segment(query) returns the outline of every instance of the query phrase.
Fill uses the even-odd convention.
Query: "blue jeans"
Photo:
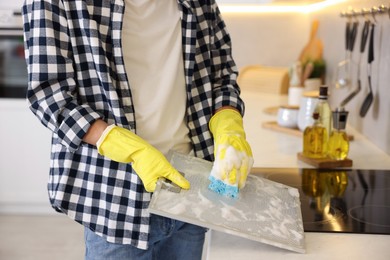
[[[86,247],[85,260],[120,260],[124,259],[149,260],[161,260],[166,259],[173,260],[177,259],[194,260],[200,260],[202,256],[202,252],[206,229],[198,226],[159,216],[152,214],[150,220],[149,249],[145,250],[139,249],[130,245],[126,245],[110,243],[87,228],[85,228],[85,243]]]

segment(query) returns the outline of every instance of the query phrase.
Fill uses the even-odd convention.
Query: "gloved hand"
[[[149,192],[153,192],[155,189],[157,181],[161,176],[171,181],[184,189],[190,189],[190,183],[177,171],[170,164],[162,153],[144,140],[129,130],[113,125],[112,126],[107,127],[100,138],[97,143],[98,152],[102,155],[107,157],[117,162],[126,163],[132,163],[132,167],[141,179],[145,188]]]
[[[253,157],[251,149],[246,140],[246,136],[243,127],[243,121],[239,112],[233,109],[222,109],[215,114],[211,119],[209,123],[209,128],[213,135],[215,147],[214,150],[215,159],[211,173],[209,178],[211,182],[209,186],[209,189],[221,194],[234,198],[238,196],[239,189],[242,189],[245,185],[247,176],[251,169],[253,164]]]

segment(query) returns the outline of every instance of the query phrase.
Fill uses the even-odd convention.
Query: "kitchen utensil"
[[[366,44],[368,37],[369,31],[370,21],[367,19],[364,24],[364,26],[362,32],[360,46],[360,50],[358,66],[357,71],[357,88],[352,92],[341,102],[340,106],[343,107],[347,105],[350,101],[351,100],[360,92],[361,88],[360,70],[361,64],[361,59],[363,52],[364,54]]]
[[[301,81],[301,85],[303,86],[305,82],[310,76],[313,71],[314,67],[314,66],[313,62],[308,62],[305,66],[303,71]]]
[[[303,65],[310,61],[315,61],[322,60],[323,52],[323,45],[321,40],[317,37],[317,33],[319,25],[319,21],[317,20],[313,20],[311,28],[311,32],[309,41],[305,46],[300,55],[299,59]]]
[[[373,94],[371,79],[372,71],[372,63],[374,59],[374,33],[375,25],[376,24],[372,23],[371,28],[371,32],[369,45],[368,58],[368,80],[369,92],[363,102],[360,112],[360,116],[363,117],[365,116],[371,105],[374,97]]]
[[[344,60],[339,62],[337,66],[336,73],[336,82],[335,84],[336,88],[344,87],[347,83],[348,78],[347,80],[346,76],[348,75],[347,71],[348,71],[346,66],[344,65],[347,63],[349,56],[350,36],[352,27],[350,19],[348,19],[346,23],[345,34],[345,58]]]
[[[208,189],[208,176],[212,167],[212,162],[174,152],[168,155],[170,163],[179,171],[184,172],[186,177],[191,183],[191,188],[187,190],[182,190],[178,193],[172,192],[162,187],[163,179],[158,181],[149,206],[149,212],[155,214],[183,221],[215,230],[246,238],[252,240],[301,253],[305,252],[305,248],[301,206],[298,189],[284,185],[250,174],[246,186],[240,192],[239,197],[234,199],[219,195]]]
[[[291,67],[290,80],[289,85],[290,83],[290,87],[292,86],[296,86],[301,87],[302,85],[301,79],[302,75],[302,63],[298,60],[293,63]]]
[[[352,59],[352,55],[356,38],[358,26],[358,21],[351,23],[348,19],[346,26],[345,36],[346,46],[346,59],[340,62],[339,63],[336,69],[336,85],[335,83],[336,88],[341,88],[346,87],[351,85],[351,75],[354,70],[356,66]]]

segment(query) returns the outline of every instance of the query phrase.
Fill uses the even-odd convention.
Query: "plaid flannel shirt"
[[[110,242],[132,245],[146,250],[149,230],[149,214],[147,210],[151,195],[144,190],[142,183],[129,164],[121,164],[99,155],[96,148],[81,141],[91,125],[96,119],[102,119],[109,123],[136,131],[136,126],[130,86],[127,80],[121,46],[121,29],[125,5],[123,0],[105,0],[101,1],[85,0],[27,0],[22,8],[24,23],[25,51],[29,75],[28,100],[30,108],[43,124],[53,132],[50,171],[48,187],[50,201],[53,207],[86,226]],[[223,106],[231,106],[237,108],[243,115],[244,105],[239,96],[240,90],[236,83],[237,69],[232,59],[230,38],[226,30],[215,0],[202,0],[198,1],[178,0],[178,7],[181,13],[182,37],[187,97],[187,120],[194,151],[197,157],[213,160],[213,140],[207,124],[214,111]]]

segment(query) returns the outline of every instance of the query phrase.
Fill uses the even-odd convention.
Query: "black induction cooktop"
[[[309,232],[329,232],[352,233],[377,234],[390,234],[390,170],[327,169],[265,169],[255,168],[253,173],[274,181],[299,189],[300,195],[304,231]]]

